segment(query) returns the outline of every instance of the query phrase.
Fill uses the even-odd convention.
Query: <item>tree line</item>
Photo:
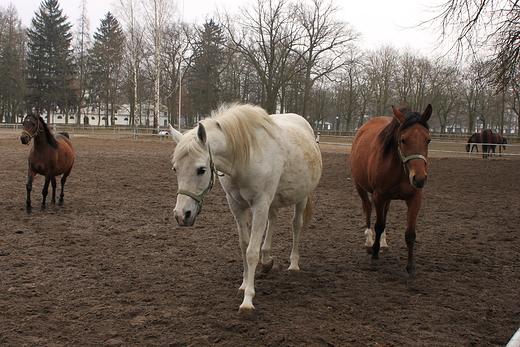
[[[115,13],[107,12],[91,36],[84,0],[80,19],[73,26],[60,7],[58,0],[42,0],[29,28],[23,27],[15,7],[0,8],[0,122],[17,122],[27,112],[46,113],[48,122],[53,122],[56,114],[62,115],[66,122],[85,123],[85,114],[96,113],[104,126],[111,126],[123,105],[128,105],[129,125],[159,127],[159,114],[166,115],[171,123],[190,128],[221,104],[228,102],[247,102],[262,106],[270,113],[294,112],[303,115],[317,129],[326,126],[333,130],[355,130],[369,118],[390,114],[390,105],[408,104],[414,109],[422,109],[430,102],[434,107],[434,115],[430,123],[436,131],[471,131],[489,127],[501,132],[514,130],[517,134],[520,114],[518,89],[512,77],[507,80],[496,78],[500,72],[492,60],[480,59],[476,54],[463,61],[455,58],[422,55],[412,48],[399,50],[389,45],[370,50],[361,49],[361,33],[339,17],[339,9],[330,0],[310,0],[293,3],[282,0],[258,0],[237,14],[217,13],[201,26],[184,22],[176,17],[174,0],[119,0]]]

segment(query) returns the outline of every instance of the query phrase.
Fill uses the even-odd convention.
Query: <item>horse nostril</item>
[[[189,210],[185,212],[184,219],[189,220],[191,215],[191,211]]]
[[[421,180],[415,175],[413,178],[414,187],[419,189],[424,187],[427,181],[427,177],[426,174],[422,180]]]

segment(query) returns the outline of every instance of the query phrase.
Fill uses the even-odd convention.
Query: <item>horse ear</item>
[[[199,123],[198,128],[197,134],[200,141],[204,144],[206,143],[206,137],[207,139],[205,128],[202,123]]]
[[[169,125],[170,133],[173,139],[176,143],[179,143],[183,135],[178,131],[170,124]]]
[[[422,117],[426,122],[430,119],[432,112],[432,107],[429,103],[422,115]]]
[[[399,122],[399,123],[403,123],[406,119],[406,117],[403,113],[398,110],[393,106],[392,107],[393,113],[395,117],[396,117]]]

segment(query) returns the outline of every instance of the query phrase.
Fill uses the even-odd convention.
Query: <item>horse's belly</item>
[[[318,181],[312,180],[310,176],[306,179],[301,178],[300,180],[291,182],[281,182],[277,189],[275,194],[271,205],[275,208],[279,208],[293,205],[301,201],[305,198],[310,195],[317,185]]]

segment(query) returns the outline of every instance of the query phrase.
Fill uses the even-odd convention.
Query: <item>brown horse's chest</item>
[[[46,176],[49,173],[54,173],[57,163],[58,157],[55,151],[35,151],[34,154],[29,157],[29,163],[30,169],[38,174]]]
[[[405,200],[414,194],[415,190],[411,185],[409,181],[408,176],[404,173],[402,165],[394,165],[390,168],[385,168],[383,164],[378,167],[373,169],[373,175],[369,175],[369,180],[370,192],[380,195],[392,200]],[[397,174],[389,174],[389,172],[395,173]]]

